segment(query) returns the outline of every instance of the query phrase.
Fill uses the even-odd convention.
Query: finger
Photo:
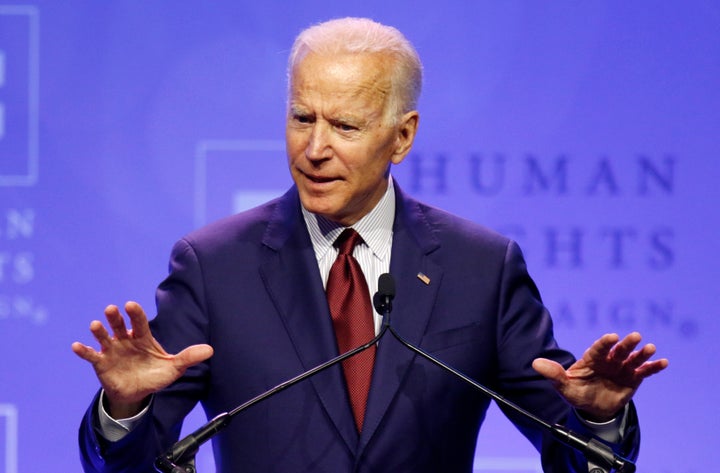
[[[614,346],[613,347],[609,355],[610,358],[617,361],[621,361],[626,359],[630,355],[640,342],[642,338],[638,332],[632,332]]]
[[[150,329],[146,314],[142,307],[137,303],[133,301],[130,301],[125,304],[125,309],[130,319],[132,328],[133,338],[142,338],[150,335]]]
[[[532,366],[537,372],[557,385],[563,385],[567,380],[567,375],[563,366],[555,361],[543,358],[537,358],[532,362]]]
[[[656,348],[654,344],[647,344],[640,350],[631,353],[627,358],[624,363],[625,367],[630,369],[635,370],[649,360],[656,352]]]
[[[636,370],[636,375],[643,379],[658,373],[668,367],[669,363],[668,359],[661,359],[650,362],[645,363]]]
[[[71,346],[72,350],[76,355],[85,360],[93,364],[100,360],[100,354],[98,353],[92,348],[79,342],[74,342]]]
[[[113,331],[113,335],[118,339],[128,339],[128,332],[125,323],[124,319],[117,306],[111,305],[106,308],[104,312],[109,325]]]
[[[100,345],[102,350],[106,350],[110,348],[112,341],[107,330],[101,322],[97,320],[93,320],[90,325],[90,330],[94,337]]]
[[[212,356],[214,352],[213,348],[209,345],[205,344],[198,344],[186,348],[176,355],[175,360],[177,368],[184,371],[186,369],[203,361],[204,361]]]
[[[594,342],[586,351],[584,357],[593,359],[594,360],[603,360],[607,359],[614,345],[618,342],[619,336],[613,333],[614,334],[606,334]]]

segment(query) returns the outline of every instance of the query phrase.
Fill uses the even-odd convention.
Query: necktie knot
[[[349,228],[341,233],[335,241],[334,245],[339,251],[340,255],[352,255],[354,249],[356,245],[363,241],[359,234],[353,229]]]

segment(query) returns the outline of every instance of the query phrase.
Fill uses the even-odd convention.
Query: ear
[[[394,164],[398,164],[404,160],[411,148],[418,128],[419,120],[419,114],[416,110],[405,113],[401,118],[397,126],[396,149],[390,161]]]

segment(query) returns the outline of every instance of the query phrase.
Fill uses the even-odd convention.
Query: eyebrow
[[[310,115],[311,113],[309,112],[303,107],[297,105],[291,104],[289,107],[289,112],[293,115]]]
[[[328,121],[332,123],[340,123],[347,124],[359,127],[368,121],[367,117],[365,117],[343,113],[337,115],[328,117]],[[291,104],[289,108],[289,112],[291,116],[302,116],[315,117],[315,113],[309,111],[304,107],[300,105],[295,105]]]
[[[360,117],[349,115],[340,115],[329,119],[333,122],[338,122],[353,125],[360,125],[366,121],[366,120]]]

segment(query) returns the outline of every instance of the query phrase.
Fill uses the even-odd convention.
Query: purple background
[[[76,427],[98,384],[90,368],[70,351],[72,341],[93,342],[87,327],[106,305],[135,299],[152,311],[154,288],[165,274],[169,249],[177,238],[199,225],[281,192],[289,183],[283,152],[286,54],[296,33],[314,22],[338,16],[368,16],[400,28],[416,46],[425,64],[425,89],[420,104],[421,128],[412,155],[393,171],[400,184],[417,197],[502,231],[519,241],[544,298],[555,317],[559,342],[578,354],[603,332],[639,330],[672,361],[669,370],[644,384],[636,397],[644,435],[638,472],[699,473],[717,469],[711,446],[718,421],[716,368],[720,292],[717,288],[720,179],[720,6],[716,1],[506,2],[352,1],[329,5],[325,2],[163,1],[148,2],[69,0],[24,2],[26,6],[0,6],[0,473],[79,470]],[[537,455],[495,408],[479,439],[476,472],[539,472]],[[201,466],[212,463],[206,446],[199,460]],[[195,414],[186,424],[197,428],[204,419]]]

